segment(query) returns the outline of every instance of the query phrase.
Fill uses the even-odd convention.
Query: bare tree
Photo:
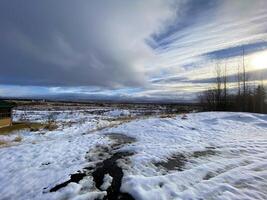
[[[238,94],[239,98],[241,95],[241,79],[240,70],[240,66],[238,63],[238,67],[237,71],[238,69],[237,74],[237,80]]]
[[[242,47],[242,59],[243,73],[243,94],[245,97],[246,93],[246,71],[245,62],[244,47]]]
[[[216,109],[219,110],[221,106],[222,92],[221,86],[222,84],[222,78],[221,67],[219,63],[217,61],[216,66],[216,70],[215,68],[216,72]]]
[[[204,108],[204,109],[208,110],[212,110],[216,109],[217,104],[217,100],[216,100],[217,98],[216,93],[217,95],[217,91],[213,89],[209,89],[204,91],[203,91],[201,95],[199,95],[199,99],[201,104]]]
[[[244,47],[242,47],[242,64],[241,60],[237,67],[237,89],[236,93],[232,93],[228,92],[227,84],[227,64],[225,61],[224,69],[218,61],[215,66],[215,79],[213,83],[214,85],[212,89],[208,89],[202,93],[199,97],[200,101],[204,105],[206,109],[211,110],[224,110],[254,112],[267,113],[267,102],[266,104],[267,93],[264,87],[263,80],[261,84],[256,86],[256,82],[254,82],[254,85],[247,81],[252,79],[248,76],[250,75],[246,73],[245,56]]]
[[[246,87],[246,83],[247,79],[246,74],[245,57],[245,50],[243,45],[242,48],[242,60],[243,76],[242,78],[243,82],[243,97],[242,99],[243,111],[247,110],[246,109],[246,105],[247,103],[246,98],[247,100]]]
[[[224,87],[223,89],[224,93],[223,91],[224,103],[224,109],[226,109],[227,103],[227,66],[226,61],[224,67],[223,82]]]

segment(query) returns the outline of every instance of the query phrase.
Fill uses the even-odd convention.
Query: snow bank
[[[88,112],[92,112],[92,110],[59,110],[61,111],[55,110],[14,110],[13,113],[13,120],[16,121],[22,121],[41,122],[46,122],[48,119],[53,120],[59,122],[79,122],[84,120],[93,119],[97,117],[97,115],[92,114],[88,114]]]
[[[123,149],[137,152],[132,158],[132,166],[125,173],[121,190],[129,193],[137,199],[267,199],[267,115],[240,113],[207,112],[209,113],[200,113],[188,114],[186,119],[182,119],[182,115],[174,118],[152,118],[144,120],[137,120],[109,130],[111,132],[122,133],[137,138],[137,142],[127,146]],[[164,161],[168,162],[167,158],[178,154],[183,155],[186,159],[181,171],[169,170],[162,168],[155,164]]]
[[[113,111],[109,111],[105,113],[107,116],[116,117],[130,116],[131,114],[129,110],[111,110]]]

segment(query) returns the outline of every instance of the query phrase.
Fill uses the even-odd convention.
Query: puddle
[[[111,157],[106,159],[102,162],[97,164],[97,166],[95,170],[94,170],[92,174],[94,182],[95,182],[95,186],[100,190],[103,183],[104,175],[109,174],[112,178],[111,186],[106,190],[107,194],[104,198],[104,199],[113,200],[121,199],[122,200],[133,200],[134,198],[130,195],[129,194],[120,192],[121,183],[123,176],[123,172],[122,168],[118,165],[118,161],[122,160],[126,160],[135,153],[131,152],[124,152],[126,151],[118,152],[114,152],[114,150],[116,150],[122,147],[123,145],[132,143],[136,141],[135,138],[129,137],[125,135],[121,134],[112,134],[106,135],[116,142],[112,145],[112,148],[110,152],[111,153]]]
[[[74,174],[71,175],[69,180],[57,185],[49,190],[49,192],[55,192],[62,188],[67,186],[68,184],[72,182],[79,183],[79,181],[83,179],[86,175],[86,173],[82,173],[83,172]]]
[[[95,184],[96,187],[101,190],[101,187],[103,183],[104,175],[108,174],[113,178],[112,181],[111,186],[106,190],[108,195],[103,198],[105,199],[114,200],[121,199],[130,200],[134,199],[129,194],[120,192],[121,183],[123,176],[123,172],[122,168],[118,166],[117,161],[121,159],[125,159],[125,158],[130,156],[134,154],[131,152],[119,152],[115,153],[109,158],[103,161],[96,169],[92,174]]]
[[[118,165],[118,161],[126,161],[134,154],[133,152],[117,151],[122,147],[127,144],[135,142],[135,138],[129,137],[125,135],[121,134],[113,133],[115,134],[105,134],[115,142],[110,146],[97,146],[93,149],[87,153],[86,158],[89,163],[95,163],[94,165],[90,165],[84,168],[80,171],[76,173],[70,175],[70,179],[66,181],[55,186],[48,191],[51,192],[55,192],[62,188],[66,187],[69,183],[73,182],[78,183],[86,176],[92,176],[95,183],[96,188],[102,191],[101,187],[104,181],[103,180],[105,175],[108,174],[112,177],[112,181],[110,186],[106,189],[107,195],[103,198],[106,200],[115,200],[119,199],[124,200],[135,200],[130,194],[120,192],[121,183],[123,176],[123,169]]]

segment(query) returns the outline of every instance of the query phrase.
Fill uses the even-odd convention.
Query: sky
[[[235,87],[235,74],[241,62],[244,48],[245,62],[251,81],[267,80],[267,0],[128,0],[113,0],[109,1],[99,0],[30,0],[26,1],[16,0],[0,0],[0,97],[65,97],[82,99],[168,101],[193,101],[201,91],[211,87],[215,74],[214,69],[216,65],[227,66],[230,87]]]

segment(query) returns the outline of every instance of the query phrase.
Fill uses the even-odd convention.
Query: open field
[[[180,114],[182,111],[156,105],[142,106],[138,105],[119,107],[112,105],[22,105],[14,111],[14,117],[15,125],[12,132],[1,132],[0,137],[0,195],[1,199],[120,199],[235,199],[267,199],[267,116],[259,114],[220,112],[205,112]],[[24,127],[19,121],[26,121],[37,129],[32,130]],[[54,129],[46,129],[43,125],[52,122],[57,125]]]
[[[0,200],[267,200],[267,0],[61,0],[0,0],[0,178]]]
[[[2,135],[6,134],[4,135],[11,134],[13,132],[22,130],[26,129],[34,131],[32,130],[38,130],[43,128],[47,125],[39,123],[23,122],[14,122],[11,126],[0,128],[0,134]]]

